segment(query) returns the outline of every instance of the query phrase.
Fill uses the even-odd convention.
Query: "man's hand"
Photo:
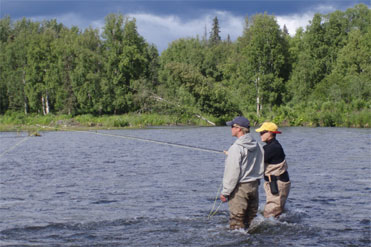
[[[223,202],[227,202],[228,200],[228,198],[223,195],[220,195],[220,200]]]

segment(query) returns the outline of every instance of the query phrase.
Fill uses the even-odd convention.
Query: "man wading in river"
[[[264,210],[264,216],[269,217],[273,216],[276,217],[280,215],[283,211],[287,198],[289,194],[291,184],[287,170],[287,164],[285,158],[285,154],[281,145],[276,139],[276,134],[282,134],[278,129],[277,125],[271,122],[266,122],[259,128],[255,131],[260,133],[262,141],[268,143],[264,146],[265,174],[264,178],[265,180],[264,187],[266,194],[266,204]]]
[[[253,218],[257,215],[259,200],[258,190],[259,184],[259,180],[263,177],[264,169],[264,158],[263,149],[251,135],[250,132],[250,125],[249,120],[240,116],[225,124],[231,127],[232,136],[234,136],[238,138],[232,145],[226,153],[227,157],[225,161],[225,167],[223,181],[223,188],[220,197],[221,201],[225,202],[228,201],[230,213],[230,229],[248,228]]]

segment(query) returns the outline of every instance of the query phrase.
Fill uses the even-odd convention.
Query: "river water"
[[[224,169],[225,154],[118,137],[116,136],[130,136],[224,151],[235,141],[227,127],[182,128],[178,127],[129,130],[118,130],[91,132],[41,132],[41,137],[25,137],[27,133],[0,133],[0,246],[335,246],[371,246],[371,133],[369,129],[325,128],[282,128],[283,134],[277,136],[286,153],[292,185],[285,213],[278,219],[266,219],[261,215],[265,199],[264,190],[260,185],[260,203],[259,212],[248,231],[229,231],[228,226],[228,204],[222,204],[214,216],[208,218],[221,183]],[[260,138],[253,130],[254,138]],[[215,208],[220,204],[217,200]]]

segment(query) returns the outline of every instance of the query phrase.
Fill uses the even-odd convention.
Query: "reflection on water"
[[[262,185],[260,189],[260,212],[248,231],[228,231],[228,208],[225,203],[211,219],[207,218],[222,180],[225,155],[141,141],[80,132],[46,132],[40,137],[31,137],[0,157],[0,245],[73,246],[229,246],[370,246],[371,183],[370,178],[371,135],[369,129],[315,128],[283,128],[283,134],[278,137],[286,152],[292,186],[285,213],[278,219],[265,219],[261,214],[265,198]],[[111,135],[127,135],[166,142],[176,143],[221,151],[226,149],[235,141],[227,127],[207,128],[162,128],[131,130],[99,131]],[[23,139],[14,133],[0,133],[0,155]]]

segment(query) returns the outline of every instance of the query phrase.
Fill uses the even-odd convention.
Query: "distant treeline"
[[[89,28],[82,30],[77,27],[68,28],[55,20],[46,20],[40,23],[25,19],[14,21],[7,17],[0,20],[0,114],[11,114],[17,112],[47,114],[68,114],[72,116],[90,114],[94,116],[133,113],[157,113],[169,115],[200,115],[220,122],[242,113],[253,121],[273,120],[279,124],[293,125],[370,127],[371,105],[371,11],[366,5],[360,4],[344,11],[336,11],[326,15],[316,14],[305,29],[299,28],[293,38],[289,35],[286,27],[280,28],[274,16],[265,13],[246,18],[243,34],[235,41],[221,39],[218,17],[213,18],[212,30],[202,37],[177,39],[160,55],[155,46],[146,42],[138,32],[135,19],[119,14],[111,14],[105,17],[105,25],[102,30]]]

